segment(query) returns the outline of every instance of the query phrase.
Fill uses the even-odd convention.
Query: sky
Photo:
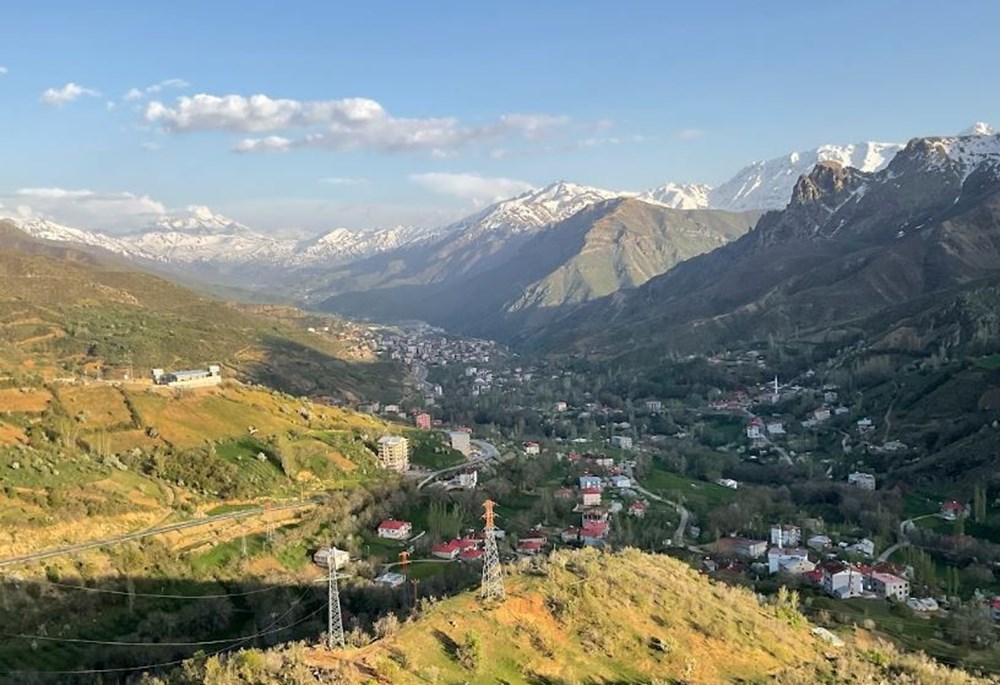
[[[91,2],[12,3],[5,8],[0,48],[0,212],[38,215],[86,228],[111,231],[131,230],[162,214],[202,204],[262,231],[311,233],[333,228],[446,223],[496,200],[561,179],[617,190],[641,190],[666,182],[722,182],[749,162],[826,144],[953,134],[977,121],[1000,122],[1000,91],[992,86],[1000,70],[1000,51],[994,47],[1000,4],[991,0],[950,3],[909,0],[769,3],[554,0],[550,2],[262,2],[253,0],[147,3]]]

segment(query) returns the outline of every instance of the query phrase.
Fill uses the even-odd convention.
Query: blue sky
[[[1000,121],[1000,91],[991,86],[1000,70],[1000,52],[994,47],[1000,2],[859,2],[575,2],[434,3],[114,2],[15,4],[5,9],[0,82],[0,202],[8,212],[20,204],[59,220],[114,230],[126,228],[147,214],[204,204],[258,228],[318,230],[334,227],[445,221],[503,195],[561,178],[614,189],[642,189],[667,181],[721,182],[748,162],[828,142],[901,141],[917,135],[954,133],[977,120]]]

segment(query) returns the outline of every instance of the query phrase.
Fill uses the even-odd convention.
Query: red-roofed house
[[[523,540],[518,543],[517,550],[520,553],[530,555],[537,555],[543,548],[545,543],[535,540]]]
[[[540,542],[544,545],[547,541],[547,537],[540,529],[534,529],[529,531],[520,537],[520,541],[524,542],[525,541]]]
[[[585,545],[596,546],[601,545],[606,537],[608,532],[609,526],[608,522],[588,522],[580,529],[580,539]]]
[[[893,598],[899,601],[906,601],[909,597],[910,590],[908,581],[895,575],[887,573],[875,572],[871,574],[871,580],[872,588],[876,593],[885,598]]]
[[[461,544],[459,540],[453,540],[446,543],[439,543],[432,546],[431,553],[436,557],[449,560],[453,560],[457,557],[461,550]]]
[[[381,522],[378,527],[377,531],[378,537],[383,538],[397,540],[404,540],[408,539],[412,532],[412,524],[409,522],[389,519]]]
[[[641,518],[645,515],[647,509],[647,505],[642,502],[637,501],[630,504],[628,509],[628,513],[633,516]]]
[[[1000,621],[1000,598],[994,598],[989,601],[989,605],[992,617],[994,621]]]
[[[459,556],[462,561],[474,561],[482,559],[484,555],[483,551],[476,548],[469,548],[462,551]]]
[[[955,521],[960,517],[965,518],[967,515],[967,509],[965,505],[955,500],[949,500],[941,505],[940,513],[943,518],[949,521]]]
[[[582,504],[585,506],[598,506],[601,502],[601,490],[595,487],[586,487],[581,490]]]
[[[571,527],[562,531],[560,535],[563,543],[570,543],[579,542],[580,529],[575,527]]]

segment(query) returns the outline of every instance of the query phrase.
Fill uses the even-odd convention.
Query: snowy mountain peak
[[[693,209],[701,209],[709,207],[711,189],[710,185],[690,183],[686,184],[669,183],[646,191],[637,195],[638,199],[649,203],[664,206],[669,208],[686,210]]]
[[[989,124],[985,122],[976,122],[958,134],[961,136],[991,136],[997,134],[997,130]]]
[[[183,210],[162,215],[141,231],[142,233],[169,232],[180,232],[206,235],[210,234],[235,233],[248,233],[252,232],[248,227],[224,216],[216,213],[206,206],[192,205]]]

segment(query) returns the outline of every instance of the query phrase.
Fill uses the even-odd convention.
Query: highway
[[[161,534],[229,520],[254,517],[267,513],[314,506],[318,504],[317,500],[305,501],[271,507],[266,510],[260,507],[200,518],[122,535],[89,541],[68,546],[0,560],[0,568],[31,563],[55,557],[63,556],[101,547],[140,539]]]

